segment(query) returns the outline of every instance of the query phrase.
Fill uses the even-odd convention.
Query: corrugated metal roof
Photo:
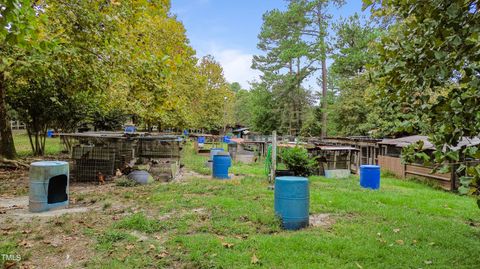
[[[391,145],[402,148],[410,145],[419,141],[424,141],[424,149],[435,149],[434,145],[430,142],[427,136],[418,135],[409,136],[395,139],[384,139],[377,144]],[[459,142],[457,146],[450,148],[454,150],[457,150],[464,146],[472,146],[480,144],[480,138],[476,137],[472,138],[463,137]]]
[[[246,131],[250,129],[248,128],[238,128],[240,129],[236,129],[231,132],[236,133]]]
[[[319,146],[317,147],[321,150],[328,151],[342,151],[346,150],[353,151],[359,150],[357,148],[346,146]]]

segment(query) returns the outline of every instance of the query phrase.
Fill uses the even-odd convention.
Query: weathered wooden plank
[[[400,178],[404,178],[405,176],[405,165],[401,163],[401,162],[400,158],[385,156],[378,156],[378,163],[380,166],[382,170],[388,171]]]
[[[432,169],[427,167],[420,166],[414,165],[407,165],[406,168],[406,173],[413,174],[430,178],[448,181],[452,180],[451,179],[451,174],[449,173],[444,174],[436,173],[432,173]]]

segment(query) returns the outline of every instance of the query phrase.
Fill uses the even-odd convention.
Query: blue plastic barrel
[[[380,188],[380,166],[376,165],[361,165],[360,168],[360,183],[361,187],[365,188],[374,189],[374,190]]]
[[[48,130],[47,131],[47,136],[48,138],[52,138],[54,134],[54,130],[50,130],[52,129]]]
[[[198,137],[198,143],[200,144],[204,144],[205,142],[205,137]]]
[[[289,176],[287,177],[276,177],[275,182],[274,204],[275,214],[281,218],[283,228],[287,230],[297,230],[309,226],[309,183],[307,178],[301,177],[295,177]]]
[[[58,161],[43,161],[31,163],[29,177],[29,210],[32,212],[40,212],[47,211],[54,208],[64,207],[68,206],[69,173],[69,166],[68,162]]]
[[[124,131],[126,133],[132,133],[136,132],[136,127],[134,126],[125,126]]]
[[[225,150],[222,148],[212,148],[210,151],[210,160],[214,161],[213,160],[213,157],[219,153],[219,152],[223,152]]]
[[[229,174],[228,174],[230,166],[231,166],[231,158],[228,153],[223,153],[223,152],[217,154],[213,156],[213,165],[212,174],[213,178],[222,179],[229,179]]]

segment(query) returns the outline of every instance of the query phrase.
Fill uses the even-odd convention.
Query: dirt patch
[[[0,223],[6,221],[27,222],[34,218],[48,218],[57,217],[68,214],[81,213],[87,212],[98,209],[98,207],[88,206],[71,206],[67,208],[60,208],[44,212],[34,213],[30,212],[28,208],[29,198],[28,196],[18,196],[20,197],[8,198],[0,198],[0,213],[2,216]]]
[[[211,179],[211,176],[207,175],[200,174],[194,171],[190,171],[188,170],[182,169],[179,174],[172,182],[181,182],[190,179],[194,178],[199,179]]]
[[[310,227],[320,227],[326,229],[328,229],[332,227],[336,222],[335,215],[327,213],[323,213],[319,214],[309,215],[309,223]]]
[[[0,169],[0,197],[9,197],[21,195],[24,195],[28,193],[28,170],[18,169],[14,170],[10,170]]]

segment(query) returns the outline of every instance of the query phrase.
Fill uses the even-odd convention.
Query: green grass
[[[361,189],[356,175],[346,179],[310,178],[310,215],[328,214],[329,220],[326,226],[309,227],[298,231],[284,231],[274,213],[274,195],[263,173],[263,163],[247,165],[234,164],[231,170],[246,175],[233,180],[216,180],[205,178],[185,178],[181,181],[131,187],[114,186],[105,192],[82,194],[74,193],[79,201],[96,200],[99,206],[111,202],[110,206],[84,214],[74,214],[61,220],[63,225],[58,227],[53,220],[38,230],[66,234],[78,228],[91,243],[87,247],[91,256],[77,267],[94,268],[344,268],[477,268],[480,263],[480,212],[474,199],[435,189],[418,182],[394,179],[391,175],[382,174],[381,189],[377,191]],[[28,256],[30,250],[17,246],[24,236],[34,239],[36,235],[21,235],[22,228],[16,233],[5,236],[0,245],[0,251]],[[192,149],[187,146],[183,160],[187,168],[210,174],[201,167],[206,158],[194,154]],[[60,248],[51,248],[52,252],[44,255],[65,255]],[[34,248],[46,248],[39,242]],[[252,257],[260,260],[252,265]]]
[[[15,131],[13,134],[15,146],[17,153],[20,157],[32,156],[32,151],[31,147],[27,133]],[[60,138],[56,137],[57,138],[46,138],[45,147],[45,155],[55,155],[60,153],[63,149],[63,147]]]
[[[473,199],[434,189],[421,183],[384,177],[380,191],[367,190],[359,188],[358,177],[343,179],[310,178],[310,214],[330,213],[331,226],[327,227],[311,227],[298,231],[283,231],[278,220],[274,217],[273,204],[273,191],[269,190],[263,171],[263,165],[236,165],[232,168],[250,175],[240,180],[225,181],[202,179],[193,179],[186,182],[154,185],[146,196],[138,200],[138,205],[143,211],[126,217],[114,224],[109,231],[125,232],[134,230],[148,234],[160,234],[168,238],[164,245],[169,255],[159,260],[149,258],[136,266],[158,266],[173,267],[181,265],[187,268],[252,268],[256,267],[271,268],[478,268],[480,256],[476,255],[480,250],[480,212]],[[99,262],[92,263],[90,267],[113,265],[128,269],[115,258],[107,258]],[[206,171],[199,165],[204,161],[188,152],[187,160],[193,161],[187,166],[197,171]],[[254,255],[260,260],[255,265],[251,262]],[[144,252],[133,252],[134,258]]]

